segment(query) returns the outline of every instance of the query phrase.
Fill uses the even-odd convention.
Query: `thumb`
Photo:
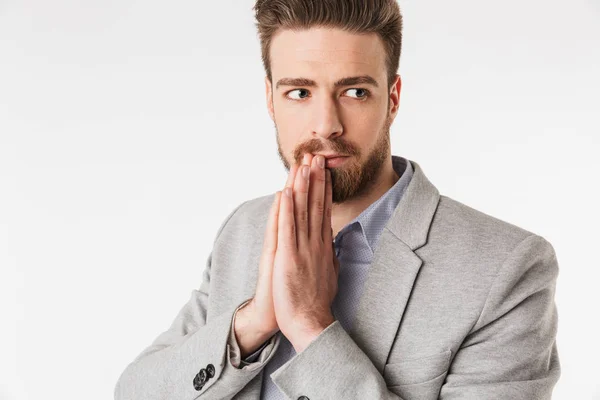
[[[276,193],[273,201],[265,230],[262,252],[259,263],[259,282],[263,279],[270,279],[272,267],[274,260],[277,247],[277,236],[278,216],[281,193],[280,191],[276,192]]]

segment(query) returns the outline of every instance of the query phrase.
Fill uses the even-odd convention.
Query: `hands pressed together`
[[[299,353],[328,326],[335,321],[331,311],[331,304],[337,293],[339,266],[333,247],[331,219],[332,209],[332,189],[330,171],[325,168],[325,159],[322,155],[316,156],[306,153],[302,165],[292,164],[284,190],[277,192],[269,214],[260,262],[255,297],[237,312],[234,329],[243,356],[249,354],[280,329]]]

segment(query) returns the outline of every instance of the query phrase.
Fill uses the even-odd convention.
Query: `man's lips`
[[[350,158],[349,156],[336,156],[332,157],[326,158],[326,168],[334,168],[340,166]]]
[[[338,166],[342,164],[350,158],[350,156],[345,154],[335,153],[324,154],[320,153],[316,153],[311,155],[314,157],[318,155],[323,156],[325,159],[326,163],[325,167],[328,168],[333,168]],[[307,153],[305,154],[309,154],[311,153]]]
[[[318,153],[314,155],[321,155],[325,157],[326,159],[330,158],[347,157],[348,155],[343,154],[339,153],[321,154]]]

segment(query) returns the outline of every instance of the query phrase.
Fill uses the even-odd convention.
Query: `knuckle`
[[[301,223],[305,223],[308,219],[308,212],[306,211],[301,211],[299,214],[299,219]]]
[[[325,210],[325,206],[323,201],[321,200],[316,200],[314,205],[315,209],[319,214],[323,214]]]
[[[291,258],[293,264],[297,266],[298,269],[303,269],[304,264],[303,264],[300,256],[296,253],[294,253]]]
[[[317,238],[317,239],[313,241],[311,250],[313,254],[323,254],[324,249],[322,240],[319,238]]]
[[[295,226],[292,225],[288,230],[287,229],[284,236],[286,240],[285,246],[286,245],[288,245],[295,237]]]

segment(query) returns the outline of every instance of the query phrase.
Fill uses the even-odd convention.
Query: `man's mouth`
[[[328,168],[333,168],[338,167],[340,166],[350,158],[349,156],[337,156],[327,157],[326,155],[326,163],[325,167]]]

